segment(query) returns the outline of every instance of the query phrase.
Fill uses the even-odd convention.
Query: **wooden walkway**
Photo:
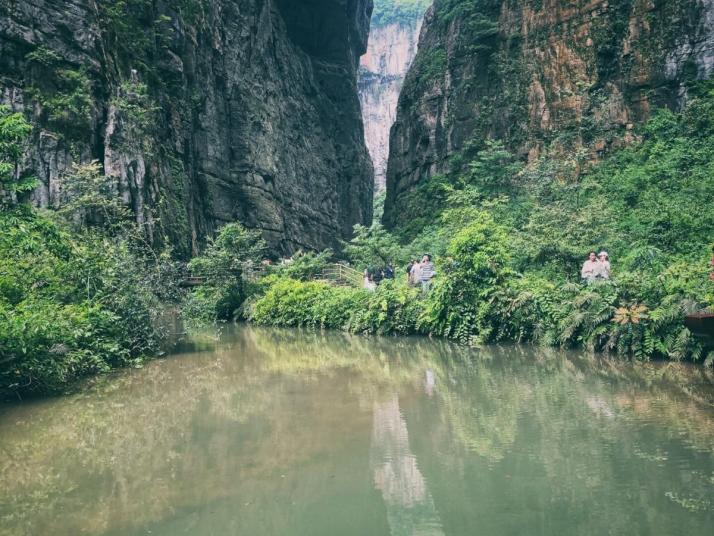
[[[339,263],[330,263],[321,272],[312,277],[313,280],[318,281],[337,286],[345,286],[359,288],[363,287],[363,274],[359,271],[346,265]],[[187,288],[192,288],[202,286],[223,278],[237,277],[240,275],[244,280],[253,282],[258,280],[268,272],[264,269],[246,269],[239,273],[214,273],[206,275],[192,275],[180,282],[180,286]]]
[[[245,269],[239,272],[224,272],[196,275],[190,275],[179,283],[180,286],[190,288],[206,285],[213,281],[224,279],[241,277],[243,280],[253,282],[259,280],[262,276],[266,274],[266,270],[251,268],[249,269]]]
[[[344,286],[360,288],[363,286],[363,274],[359,271],[353,268],[340,263],[334,263],[326,266],[321,273],[314,277],[315,280],[338,286]]]

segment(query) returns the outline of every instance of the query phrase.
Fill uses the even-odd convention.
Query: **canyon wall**
[[[544,155],[559,157],[580,152],[594,159],[633,138],[636,125],[647,119],[655,106],[680,107],[686,96],[688,82],[709,77],[714,69],[714,2],[710,0],[593,0],[437,0],[426,15],[417,53],[400,96],[396,121],[391,133],[384,221],[389,228],[397,225],[409,194],[435,174],[447,172],[468,142],[472,148],[484,147],[486,139],[501,139],[507,148],[525,160],[534,161]]]
[[[386,184],[386,174],[389,145],[389,131],[396,118],[396,111],[399,94],[408,69],[416,53],[417,43],[422,17],[422,13],[416,13],[412,16],[382,24],[373,24],[366,54],[362,56],[359,75],[359,91],[363,120],[365,127],[365,141],[374,165],[375,187],[376,191],[383,191]]]
[[[42,185],[31,195],[37,207],[59,207],[67,195],[62,186],[76,164],[98,159],[109,180],[111,190],[128,204],[153,239],[170,243],[184,257],[196,252],[207,236],[223,223],[236,220],[261,231],[274,253],[288,254],[299,248],[333,247],[350,235],[353,224],[371,222],[373,181],[372,166],[365,146],[357,89],[358,59],[366,50],[373,0],[37,0],[30,2],[10,0],[0,3],[0,102],[26,114],[33,124],[32,140],[18,175],[36,176]]]

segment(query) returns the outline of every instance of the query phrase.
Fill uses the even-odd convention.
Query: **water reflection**
[[[673,363],[636,365],[526,347],[464,349],[439,340],[355,337],[347,334],[237,327],[217,340],[209,335],[192,339],[172,358],[96,380],[88,390],[71,397],[0,407],[0,535],[248,534],[312,535],[323,534],[473,534],[474,526],[486,534],[675,534],[709,534],[714,518],[714,395],[711,372]]]
[[[373,416],[372,446],[370,456],[376,488],[380,490],[386,506],[388,523],[393,536],[418,534],[423,535],[442,535],[439,518],[424,478],[418,467],[416,457],[410,452],[407,425],[400,411],[398,397],[394,395],[384,402],[375,402]]]

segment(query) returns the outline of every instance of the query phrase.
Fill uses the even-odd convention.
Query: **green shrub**
[[[275,278],[264,294],[252,305],[249,319],[255,323],[267,325],[302,326],[343,329],[358,333],[393,334],[411,334],[416,332],[417,320],[424,303],[420,298],[420,291],[395,281],[386,280],[373,292],[368,292],[363,289],[336,287],[320,282],[304,282],[291,279]]]
[[[420,319],[420,326],[437,335],[451,337],[467,342],[474,340],[488,340],[492,338],[495,327],[493,321],[496,296],[512,273],[508,267],[509,259],[506,230],[495,223],[490,214],[482,211],[473,215],[473,219],[454,234],[447,248],[447,259],[439,264],[442,274],[437,276],[425,310]]]
[[[21,207],[0,213],[0,396],[56,392],[64,389],[81,376],[135,363],[157,351],[162,335],[154,322],[162,310],[153,285],[163,285],[163,279],[155,276],[156,262],[138,254],[128,241],[94,233],[72,234],[26,207]]]
[[[184,303],[183,313],[186,318],[206,322],[233,320],[238,317],[241,306],[247,297],[247,287],[245,279],[246,271],[254,270],[258,268],[266,246],[259,232],[249,230],[238,223],[230,223],[221,228],[217,236],[211,241],[203,254],[193,259],[188,266],[191,274],[205,279],[205,284],[190,293]]]
[[[277,279],[253,305],[248,318],[258,324],[271,325],[321,327],[340,329],[346,326],[353,311],[363,308],[367,296],[365,290],[335,287],[319,282],[306,282],[290,279]]]
[[[369,292],[361,308],[356,308],[351,311],[350,319],[346,327],[351,331],[359,333],[390,334],[399,334],[406,335],[416,333],[418,329],[417,322],[424,305],[420,291],[415,288],[407,286],[403,281],[384,280],[374,292]]]
[[[295,254],[291,262],[274,267],[273,272],[285,277],[304,281],[313,279],[320,274],[321,274],[333,257],[333,253],[330,248],[318,253],[312,252]]]
[[[348,259],[356,266],[363,269],[372,266],[384,266],[388,264],[402,264],[408,262],[408,255],[395,236],[386,231],[380,223],[375,223],[368,227],[359,224],[354,226],[353,237],[349,243],[345,244],[344,252]]]
[[[43,118],[47,121],[48,125],[58,132],[73,138],[81,139],[91,125],[94,106],[92,95],[93,90],[92,81],[84,68],[78,69],[72,69],[62,66],[60,59],[52,50],[41,47],[25,56],[31,65],[35,64],[38,68],[33,70],[37,72],[36,80],[27,89],[28,95],[37,101],[41,105],[43,112]]]
[[[30,133],[31,126],[21,113],[13,112],[6,106],[0,105],[0,209],[11,201],[16,194],[30,191],[36,187],[38,181],[33,177],[20,177],[17,173],[18,165],[22,156],[24,142]]]
[[[22,393],[48,393],[55,392],[65,387],[77,378],[89,374],[108,371],[111,367],[126,365],[131,361],[131,353],[118,342],[121,337],[117,326],[121,319],[101,307],[84,304],[73,304],[65,305],[45,300],[26,300],[11,308],[0,304],[0,367],[0,393],[6,396],[11,392]]]

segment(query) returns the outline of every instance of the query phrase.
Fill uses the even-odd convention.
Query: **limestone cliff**
[[[448,171],[450,157],[460,152],[468,140],[480,145],[488,138],[502,139],[507,147],[525,159],[534,160],[544,154],[568,154],[582,149],[593,158],[632,137],[633,126],[647,118],[654,106],[679,107],[686,94],[686,83],[692,79],[709,77],[714,69],[714,2],[710,0],[437,0],[426,15],[418,53],[407,76],[399,102],[396,122],[391,133],[384,223],[395,227],[407,194],[433,174]]]
[[[361,66],[359,76],[359,92],[365,131],[365,141],[374,165],[375,187],[379,192],[385,188],[390,129],[396,118],[396,111],[399,94],[408,69],[416,53],[417,41],[421,25],[422,13],[417,11],[410,17],[392,21],[385,24],[372,24],[367,52],[361,59]]]
[[[56,207],[63,202],[63,180],[74,163],[99,160],[113,187],[157,239],[164,238],[185,254],[196,251],[202,240],[223,222],[238,220],[261,231],[275,252],[287,253],[297,249],[333,246],[350,234],[353,224],[371,220],[372,169],[364,143],[356,81],[359,57],[366,49],[373,0],[37,0],[30,2],[10,0],[0,3],[0,101],[26,113],[35,126],[22,173],[38,176],[42,185],[31,197],[38,206]]]

